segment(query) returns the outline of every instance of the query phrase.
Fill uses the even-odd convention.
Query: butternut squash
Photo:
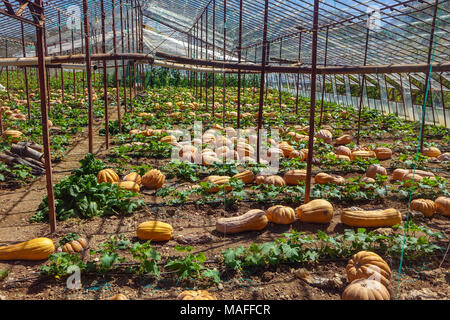
[[[348,226],[357,227],[390,227],[401,223],[402,219],[401,213],[397,209],[391,208],[383,210],[372,210],[368,211],[364,210],[344,210],[341,215],[341,222]]]
[[[0,260],[43,260],[48,258],[51,254],[55,252],[55,247],[52,240],[48,238],[41,237],[20,243],[12,245],[0,247]]]
[[[246,170],[233,176],[233,178],[236,178],[242,181],[243,183],[248,184],[252,183],[255,179],[255,177],[254,173],[250,170]]]
[[[137,229],[137,237],[142,240],[162,241],[166,241],[171,239],[173,234],[173,228],[170,224],[158,221],[148,221],[140,224]]]
[[[296,217],[294,209],[291,208],[286,206],[280,205],[276,205],[271,207],[266,211],[266,215],[269,221],[279,224],[288,224],[292,223],[295,219]]]
[[[240,216],[227,218],[220,218],[216,223],[216,230],[221,233],[230,234],[254,230],[258,231],[264,229],[268,223],[268,219],[264,211],[257,209],[253,209]]]

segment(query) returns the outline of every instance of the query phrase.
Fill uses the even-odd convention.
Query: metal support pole
[[[213,32],[212,53],[212,59],[215,60],[215,0],[213,0]],[[212,78],[212,115],[214,118],[215,110],[215,73],[213,73]]]
[[[103,62],[103,77],[104,97],[105,119],[105,137],[106,149],[109,149],[109,119],[108,98],[108,94],[107,71],[107,64],[105,59]],[[101,14],[102,48],[102,52],[106,54],[106,44],[105,23],[105,16],[106,18],[104,7],[104,0],[101,0]]]
[[[93,154],[93,111],[92,82],[91,65],[90,42],[90,38],[89,33],[90,29],[89,20],[89,15],[88,0],[83,0],[84,27],[85,31],[84,33],[85,43],[86,59],[85,57],[86,65],[87,86],[88,92],[88,112],[89,122],[88,126],[89,144],[89,153]]]
[[[73,74],[73,81],[74,99],[78,98],[77,97],[77,92],[76,77],[76,73],[74,68],[72,72]],[[74,32],[72,28],[71,32],[72,50],[72,54],[75,54],[74,39]]]
[[[324,94],[326,89],[325,80],[326,75],[322,75],[322,82],[321,101],[320,118],[319,123],[319,127],[322,125],[323,117],[324,96]],[[326,40],[325,44],[324,61],[324,66],[327,66],[327,56],[328,42],[329,28],[327,25],[326,32]]]
[[[278,83],[279,99],[279,103],[280,111],[282,114],[281,105],[281,100],[282,96],[281,91],[281,73],[278,73]],[[279,59],[280,60],[279,64],[280,66],[282,65],[281,61],[282,55],[282,38],[280,41]]]
[[[445,103],[443,87],[443,81],[442,72],[440,75],[440,82],[441,94],[442,104],[443,112],[444,122],[444,126],[447,127],[447,124],[445,110],[446,110]]]
[[[24,67],[23,69],[25,86],[25,90],[27,102],[28,121],[30,122],[31,120],[31,108],[29,90],[28,71],[27,67]],[[24,26],[22,21],[21,24],[21,31],[22,47],[23,57],[26,57],[26,53],[24,35]]]
[[[50,230],[52,234],[56,229],[56,221],[54,197],[52,179],[52,167],[51,162],[50,141],[48,123],[48,116],[46,92],[47,92],[46,87],[47,84],[46,79],[46,72],[44,42],[44,27],[36,27],[36,51],[38,58],[38,68],[40,92],[41,108],[41,117],[43,141],[45,170],[46,172],[46,183],[48,199],[49,216]],[[36,3],[42,6],[42,0],[38,0]]]
[[[203,13],[200,17],[200,42],[200,59],[203,59]],[[203,96],[203,89],[202,91],[203,83],[203,74],[204,73],[200,72],[200,100],[202,100]]]
[[[425,90],[428,88],[428,83],[430,82],[429,88],[429,92],[431,95],[431,101],[433,100],[432,97],[431,81],[430,80],[431,72],[431,67],[430,65],[432,56],[434,37],[434,35],[436,23],[437,12],[438,8],[439,0],[435,0],[434,11],[433,16],[432,27],[430,35],[430,38],[428,52],[427,63],[429,67],[429,72],[426,73]],[[424,151],[423,150],[424,136],[424,129],[423,127],[420,133],[420,152]],[[426,102],[424,97],[424,104],[422,113],[423,113],[422,121],[425,123],[425,113],[427,101]],[[433,114],[434,116],[434,111]]]
[[[263,33],[263,37],[262,58],[261,62],[262,64],[260,84],[259,101],[258,117],[257,140],[257,162],[260,163],[260,155],[261,137],[261,133],[260,131],[262,127],[263,108],[264,96],[265,71],[266,61],[266,57],[267,35],[268,13],[269,9],[268,10],[269,1],[265,0],[264,18]]]
[[[206,39],[205,46],[206,51],[205,53],[205,57],[207,61],[208,59],[208,6],[206,6],[205,19],[205,41]],[[209,111],[208,110],[208,74],[209,73],[205,72],[205,112]]]
[[[122,76],[123,96],[125,112],[127,112],[127,98],[126,77],[126,72],[125,63],[123,59],[122,62]],[[122,0],[120,0],[120,18],[121,38],[121,45],[122,53],[126,52],[125,51],[124,33],[123,30],[123,15],[122,4]],[[115,26],[114,24],[114,28],[115,30]],[[118,102],[118,106],[120,105]]]
[[[319,4],[319,0],[314,0],[313,26],[312,45],[312,59],[311,82],[310,112],[309,121],[309,137],[308,146],[307,169],[306,177],[305,194],[305,203],[308,203],[310,199],[311,184],[312,168],[313,150],[314,138],[314,118],[315,114],[316,92],[316,83],[317,61],[317,52],[318,24]]]
[[[238,63],[241,63],[242,37],[242,16],[243,4],[243,0],[240,0],[239,5],[239,26],[238,47]],[[242,70],[238,69],[238,77],[237,104],[237,128],[240,129],[241,104],[241,71]]]
[[[363,93],[366,80],[366,76],[367,75],[363,74],[362,79],[361,90],[361,94],[359,106],[358,115],[358,121],[357,140],[357,145],[359,145],[360,141],[360,137],[361,117],[362,107],[363,97]],[[364,61],[364,65],[366,65],[367,59],[368,48],[369,38],[369,33],[370,29],[368,28],[367,27],[366,34],[365,48]]]
[[[8,99],[8,100],[12,99],[10,98],[9,81],[9,66],[6,66],[6,87]],[[8,40],[5,40],[5,56],[8,57]]]
[[[298,114],[298,106],[299,88],[299,81],[300,73],[297,73],[296,84],[296,114]],[[301,60],[301,52],[302,36],[302,32],[300,32],[299,35],[299,43],[298,58],[299,64]]]
[[[59,42],[60,53],[62,56],[62,43],[61,24],[61,18],[60,11],[58,11],[58,24]],[[62,93],[61,98],[62,96],[62,100],[63,104],[65,100],[64,91],[64,72],[62,66],[60,71],[61,73],[61,87]]]
[[[224,21],[223,19],[224,26],[223,35],[224,39],[223,44],[223,60],[225,63],[226,59],[226,42],[227,28],[226,9],[226,4],[227,4],[226,0],[224,0],[223,8],[224,12]],[[222,126],[225,127],[225,108],[226,102],[225,104],[226,99],[225,96],[226,78],[226,74],[227,73],[223,72],[223,85],[222,96],[223,100],[222,115]]]

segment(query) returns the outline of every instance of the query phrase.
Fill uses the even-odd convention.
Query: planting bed
[[[208,108],[193,89],[180,87],[150,88],[133,100],[133,112],[123,112],[121,133],[118,128],[116,106],[112,106],[110,112],[111,147],[107,151],[104,140],[102,100],[98,98],[94,109],[98,118],[94,125],[94,156],[88,155],[85,101],[71,110],[81,115],[58,118],[56,111],[50,117],[65,143],[53,142],[54,180],[57,208],[57,232],[50,234],[47,222],[45,177],[21,177],[8,172],[0,183],[0,245],[7,245],[40,237],[49,237],[55,245],[69,233],[78,233],[88,241],[88,248],[78,254],[57,254],[44,261],[0,261],[0,297],[6,299],[105,299],[120,293],[131,299],[175,299],[186,289],[206,289],[218,299],[279,299],[296,300],[341,299],[343,291],[349,283],[345,269],[350,258],[359,251],[375,251],[386,261],[392,272],[388,289],[392,299],[450,299],[448,251],[450,227],[449,216],[436,212],[430,218],[408,208],[410,200],[422,198],[434,201],[439,197],[449,197],[450,157],[444,155],[450,151],[450,131],[442,127],[425,126],[425,148],[437,147],[444,156],[428,157],[421,153],[416,154],[420,124],[402,121],[394,115],[383,115],[374,110],[362,109],[360,146],[372,150],[382,146],[392,151],[392,157],[381,161],[375,156],[365,159],[338,159],[336,148],[343,135],[350,135],[349,149],[356,148],[357,110],[325,101],[322,124],[317,111],[315,132],[319,134],[314,145],[311,199],[323,199],[332,203],[334,214],[330,221],[323,223],[300,222],[296,212],[294,221],[287,224],[268,223],[262,230],[225,234],[216,230],[216,222],[222,218],[238,217],[253,209],[266,210],[275,205],[284,205],[296,209],[304,203],[305,179],[294,186],[275,186],[253,181],[246,185],[235,178],[220,187],[217,193],[208,192],[213,185],[201,181],[210,175],[231,176],[248,169],[257,175],[260,166],[232,162],[210,165],[185,163],[171,159],[172,148],[181,147],[176,142],[164,137],[177,134],[173,130],[185,129],[193,134],[194,121],[202,121],[203,133],[214,126],[221,133],[228,127],[236,128],[236,88],[227,88],[224,124],[222,120],[222,87],[215,92],[215,116],[212,116],[211,88],[208,93]],[[300,98],[297,115],[295,111],[295,97],[283,92],[280,106],[278,92],[269,90],[264,109],[263,126],[269,130],[279,128],[279,141],[285,141],[295,150],[307,149],[309,99]],[[158,169],[165,177],[164,185],[156,190],[141,185],[138,194],[128,193],[108,183],[100,184],[92,176],[105,168],[111,168],[122,178],[133,171],[143,175],[152,169]],[[344,210],[353,207],[366,210],[395,208],[402,215],[400,221],[381,227],[344,225],[341,220]],[[144,221],[158,221],[170,224],[174,230],[170,240],[146,242],[137,238],[136,229]],[[248,87],[242,93],[241,128],[256,128],[258,91]],[[278,177],[286,177],[287,170],[306,170],[306,154],[290,157],[281,150]],[[434,173],[434,178],[425,177],[411,188],[411,180],[393,181],[394,169],[415,169]],[[40,143],[38,118],[35,114],[36,122],[26,127],[25,122],[7,121],[8,128],[29,132],[24,140]],[[81,268],[81,289],[67,289],[67,268],[72,263]],[[377,163],[386,169],[386,174],[374,175],[374,181],[362,182],[368,167]],[[345,181],[319,184],[313,179],[319,172],[341,176]],[[69,103],[58,103],[53,107],[68,112]],[[215,144],[207,145],[210,137],[203,134],[203,147],[216,148]],[[69,135],[62,126],[66,124],[74,129]],[[333,135],[327,143],[327,134],[319,130],[328,130]],[[10,141],[4,141],[3,149],[9,148]]]

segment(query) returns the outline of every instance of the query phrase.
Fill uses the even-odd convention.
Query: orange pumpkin
[[[149,171],[142,177],[141,181],[144,186],[149,189],[157,189],[161,188],[164,184],[165,180],[165,175],[160,171],[156,169],[153,169]]]
[[[438,197],[435,201],[436,208],[436,212],[441,214],[443,215],[450,216],[450,198],[445,197],[441,196],[442,197]]]
[[[106,169],[99,171],[97,175],[97,179],[98,183],[108,183],[119,182],[120,180],[118,175],[111,169]]]
[[[367,251],[361,251],[353,255],[353,256],[349,261],[346,267],[346,272],[348,281],[351,282],[358,279],[366,279],[370,278],[377,281],[381,282],[384,286],[388,287],[391,276],[391,271],[389,265],[377,254],[373,252]]]
[[[289,224],[293,222],[295,220],[296,216],[294,209],[291,208],[286,206],[278,205],[276,205],[271,207],[266,211],[266,215],[269,221],[279,224]]]
[[[390,296],[389,292],[386,287],[382,285],[378,282],[374,280],[364,279],[359,279],[350,283],[345,289],[342,295],[342,300],[390,300]]]
[[[436,206],[434,201],[433,200],[425,199],[416,199],[411,202],[410,207],[411,210],[417,211],[421,212],[424,216],[429,217],[433,216],[436,210]]]

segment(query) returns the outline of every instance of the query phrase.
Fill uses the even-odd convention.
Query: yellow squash
[[[48,258],[55,251],[55,247],[51,239],[42,237],[43,238],[37,238],[24,242],[8,246],[0,247],[0,260],[43,260]]]
[[[171,239],[173,234],[173,228],[170,224],[158,221],[148,221],[140,224],[137,229],[137,237],[142,240],[162,241],[166,241]]]
[[[390,227],[401,223],[402,219],[401,213],[397,209],[391,208],[383,210],[372,210],[368,211],[364,210],[344,210],[341,215],[341,222],[348,226],[357,227]]]

